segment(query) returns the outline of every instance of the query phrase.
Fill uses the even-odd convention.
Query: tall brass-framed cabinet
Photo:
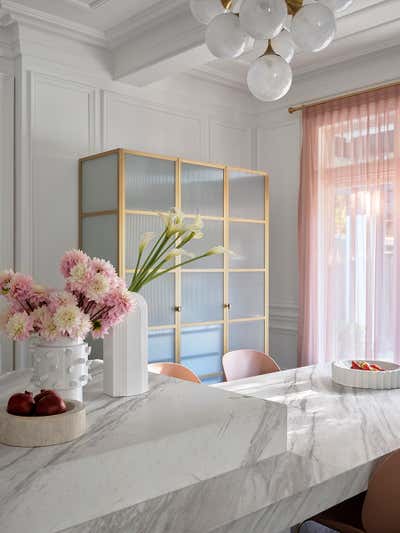
[[[246,348],[268,351],[269,184],[268,173],[122,149],[116,149],[80,159],[80,213],[79,217],[80,247],[90,255],[105,258],[112,262],[121,276],[130,284],[141,234],[148,231],[160,232],[162,225],[158,213],[167,211],[174,206],[180,207],[189,218],[202,215],[205,225],[203,239],[194,241],[187,247],[188,251],[201,252],[221,243],[236,254],[211,256],[162,276],[141,290],[149,305],[149,362],[170,361],[181,362],[196,372],[206,384],[223,380],[222,355],[230,350]]]

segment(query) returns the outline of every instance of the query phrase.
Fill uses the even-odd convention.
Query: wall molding
[[[294,335],[297,336],[298,328],[298,305],[294,302],[288,302],[290,303],[272,304],[270,306],[270,328],[272,332]]]
[[[1,73],[0,74],[0,185],[0,270],[14,267],[14,161],[14,77]],[[13,344],[2,335],[0,339],[0,373],[11,370],[14,366],[13,357]]]

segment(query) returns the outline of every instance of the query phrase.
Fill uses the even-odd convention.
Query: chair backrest
[[[227,381],[245,378],[279,371],[280,369],[274,359],[265,353],[252,350],[237,350],[225,354],[223,358],[223,367]]]
[[[363,525],[367,533],[398,533],[400,530],[400,450],[397,450],[382,461],[377,467],[370,480],[362,511],[362,519]]]
[[[197,375],[188,368],[183,365],[176,363],[169,363],[157,363],[149,364],[148,368],[150,372],[156,373],[172,377],[183,380],[197,383],[201,383],[201,382]]]

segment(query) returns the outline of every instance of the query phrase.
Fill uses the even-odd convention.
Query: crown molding
[[[105,48],[107,44],[105,33],[97,29],[76,23],[61,17],[28,7],[12,0],[0,0],[0,8],[5,14],[1,20],[3,20],[3,25],[9,25],[15,23],[22,25],[30,26],[46,32],[51,32],[73,40]]]
[[[177,16],[181,15],[183,11],[189,12],[188,4],[187,0],[168,0],[168,3],[164,0],[159,0],[156,3],[112,28],[106,32],[106,36],[111,49],[116,48],[133,37],[138,39],[153,29],[163,27],[170,22],[173,22]],[[192,15],[193,22],[196,22]]]

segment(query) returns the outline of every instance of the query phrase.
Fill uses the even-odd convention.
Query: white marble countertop
[[[33,533],[60,531],[71,533],[208,533],[277,533],[334,504],[365,490],[370,474],[378,459],[400,446],[400,390],[376,391],[346,389],[332,384],[329,367],[308,367],[208,387],[152,376],[150,393],[135,399],[113,399],[102,396],[100,377],[88,390],[91,401],[88,405],[90,425],[88,434],[73,443],[45,449],[30,450],[0,447],[0,523],[8,533],[20,532],[28,528]],[[16,374],[0,378],[2,400],[16,385]],[[288,419],[288,451],[276,454],[283,444],[281,422],[286,416],[286,406]],[[18,375],[18,383],[26,382],[27,375]],[[246,396],[232,395],[231,390]]]
[[[200,385],[150,374],[150,389],[148,393],[134,398],[112,398],[102,394],[102,378],[100,373],[85,390],[89,428],[86,434],[72,443],[44,448],[29,449],[0,446],[0,529],[9,533],[20,533],[26,530],[35,533],[60,531],[171,493],[284,452],[287,447],[286,407],[272,402],[242,396]],[[10,373],[0,377],[0,403],[4,404],[12,393],[29,389],[30,371]]]

